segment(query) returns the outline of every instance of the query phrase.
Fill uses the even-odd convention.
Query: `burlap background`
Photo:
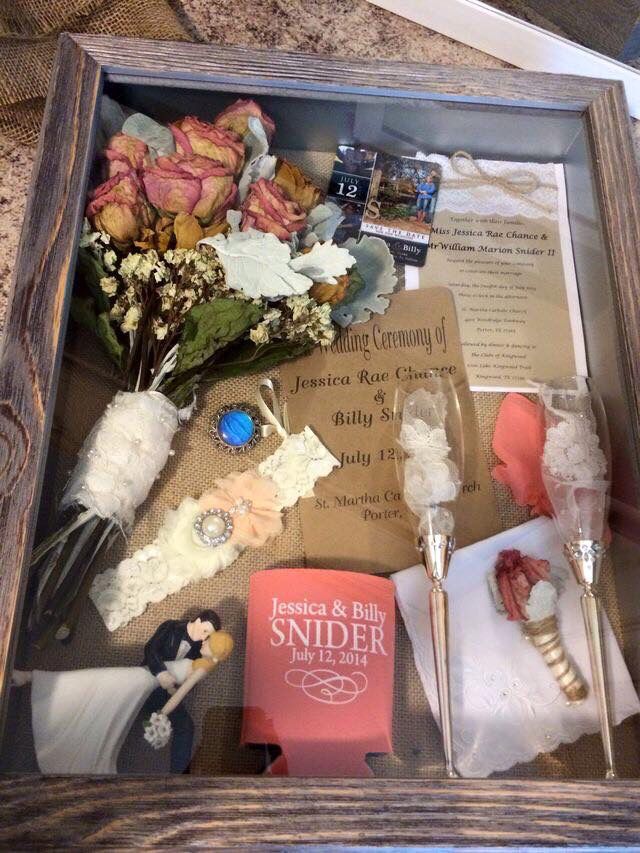
[[[190,770],[198,774],[257,773],[263,768],[267,751],[239,747],[248,582],[252,572],[276,566],[300,566],[306,564],[297,509],[285,512],[285,532],[268,548],[246,551],[233,565],[214,578],[202,581],[149,608],[143,615],[111,635],[90,603],[85,607],[72,644],[55,645],[23,662],[44,669],[68,669],[90,666],[134,665],[140,661],[143,644],[164,619],[191,616],[204,607],[214,607],[238,642],[232,658],[197,688],[187,700],[196,725],[198,747]],[[251,402],[255,398],[256,378],[249,377],[220,383],[199,394],[198,409],[189,425],[177,434],[175,453],[139,514],[130,540],[120,542],[101,561],[105,568],[153,539],[167,508],[175,506],[186,494],[199,495],[218,477],[235,469],[253,466],[277,447],[277,436],[262,442],[247,456],[233,458],[215,449],[208,435],[210,418],[225,401]],[[83,334],[70,343],[64,366],[56,418],[47,493],[49,507],[52,511],[81,441],[116,389],[108,365]],[[369,758],[376,775],[438,777],[443,770],[439,732],[427,706],[402,620],[398,617],[394,698],[394,754]],[[597,777],[604,772],[598,736],[591,736],[526,765],[513,768],[504,776]],[[15,769],[36,769],[30,739],[28,690],[15,695],[12,711],[10,757],[5,746],[2,762]],[[152,752],[141,739],[141,720],[135,724],[120,757],[122,772],[166,772],[167,754]],[[500,395],[480,394],[475,397],[484,452],[491,465],[496,461],[489,447]],[[628,723],[618,728],[616,741],[623,774],[638,773],[636,724]],[[525,522],[529,514],[514,505],[506,489],[496,484],[495,495],[504,528]],[[620,637],[619,615],[611,572],[602,581],[607,610]],[[277,370],[270,375],[277,381]]]
[[[0,131],[23,144],[35,144],[38,137],[58,35],[63,32],[106,33],[114,35],[172,40],[186,40],[192,37],[166,0],[0,0]]]
[[[266,749],[239,747],[248,580],[252,572],[276,566],[293,567],[306,564],[297,508],[285,512],[285,532],[268,548],[246,551],[233,565],[214,578],[199,582],[153,606],[128,625],[110,635],[91,603],[84,609],[72,644],[55,645],[43,652],[22,658],[21,665],[57,670],[91,666],[135,665],[141,661],[142,646],[164,619],[191,616],[204,607],[214,607],[238,642],[234,654],[191,694],[187,702],[196,725],[197,748],[190,771],[197,774],[256,773],[263,769],[267,756]],[[104,569],[153,539],[167,509],[176,506],[185,495],[198,495],[212,485],[215,478],[238,468],[253,467],[279,445],[276,436],[260,443],[248,456],[229,457],[214,447],[208,434],[210,419],[221,405],[231,402],[253,402],[257,390],[254,376],[220,383],[198,393],[198,409],[188,426],[179,432],[174,445],[175,453],[137,516],[135,528],[129,540],[120,542],[101,560]],[[116,389],[109,364],[84,333],[71,333],[68,340],[57,404],[44,500],[46,509],[52,513],[82,441]],[[418,776],[438,778],[442,773],[442,755],[439,732],[427,706],[402,620],[398,617],[394,698],[394,754],[369,758],[376,776],[389,777]],[[598,778],[605,772],[598,736],[592,736],[501,775]],[[10,770],[36,769],[31,740],[28,689],[15,694],[0,765]],[[139,719],[121,752],[121,772],[167,772],[167,749],[157,754],[144,743]],[[501,395],[477,393],[475,400],[483,451],[490,466],[497,461],[491,450],[491,438]],[[637,726],[632,722],[619,727],[616,741],[622,775],[639,774]],[[285,152],[316,181],[326,182],[333,158],[332,152]],[[505,488],[495,484],[495,496],[503,527],[508,528],[528,519],[528,512],[516,506]],[[605,603],[618,637],[622,637],[612,572],[607,571],[602,584]],[[270,375],[277,381],[277,370]]]

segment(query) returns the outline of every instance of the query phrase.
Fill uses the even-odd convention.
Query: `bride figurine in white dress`
[[[47,774],[116,774],[120,749],[135,719],[147,699],[158,686],[158,679],[144,666],[96,668],[56,672],[35,670],[31,672],[14,671],[13,682],[17,687],[31,682],[32,724],[37,760],[41,772]],[[160,712],[168,717],[195,685],[231,654],[233,643],[231,635],[222,630],[214,631],[202,644],[199,658],[165,661],[166,668],[178,686]]]

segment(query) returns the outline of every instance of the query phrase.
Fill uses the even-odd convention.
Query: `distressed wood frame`
[[[5,332],[0,375],[0,692],[4,709],[26,584],[27,571],[65,333],[78,232],[93,147],[97,104],[105,79],[171,82],[273,85],[274,91],[314,89],[393,96],[429,93],[429,97],[575,111],[585,117],[615,297],[625,380],[635,417],[632,427],[637,441],[640,431],[640,188],[622,83],[604,80],[513,71],[450,68],[401,63],[351,61],[203,45],[161,43],[108,37],[62,35],[60,40],[22,233]],[[443,780],[340,780],[236,778],[45,777],[0,775],[0,847],[14,849],[106,845],[110,847],[256,844],[279,847],[286,843],[419,845],[640,844],[640,781],[578,782]]]

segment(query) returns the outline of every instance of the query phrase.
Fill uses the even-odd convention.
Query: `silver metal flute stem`
[[[454,767],[453,758],[452,729],[449,672],[448,625],[448,596],[442,585],[448,571],[450,559],[454,549],[454,537],[437,534],[421,537],[419,545],[426,571],[432,586],[429,595],[429,607],[439,706],[441,730],[447,777],[457,778],[458,774]]]
[[[582,586],[581,603],[589,650],[593,685],[598,705],[601,734],[605,758],[607,779],[617,779],[615,764],[611,714],[607,683],[603,639],[600,615],[600,602],[595,588],[606,548],[601,541],[585,539],[566,543],[564,549],[568,561],[578,582]]]

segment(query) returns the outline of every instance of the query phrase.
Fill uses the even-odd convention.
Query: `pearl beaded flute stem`
[[[396,425],[400,424],[398,442],[405,456],[401,469],[401,478],[405,502],[418,521],[418,546],[426,573],[430,581],[429,608],[442,738],[447,777],[454,778],[458,776],[454,765],[449,673],[448,622],[448,596],[443,586],[455,546],[453,534],[454,520],[452,512],[443,505],[456,500],[461,486],[462,432],[458,400],[452,382],[435,377],[408,395],[398,388],[395,403]],[[460,457],[454,462],[451,456],[456,454]],[[449,442],[450,434],[453,439],[453,448]]]
[[[581,604],[590,657],[593,688],[597,700],[607,779],[616,779],[611,712],[609,701],[601,620],[601,607],[597,590],[598,579],[606,548],[604,539],[608,508],[610,460],[607,423],[602,402],[590,378],[576,376],[539,385],[539,397],[544,412],[545,436],[542,463],[543,480],[554,511],[554,519],[564,543],[564,553],[576,579],[582,588]]]

